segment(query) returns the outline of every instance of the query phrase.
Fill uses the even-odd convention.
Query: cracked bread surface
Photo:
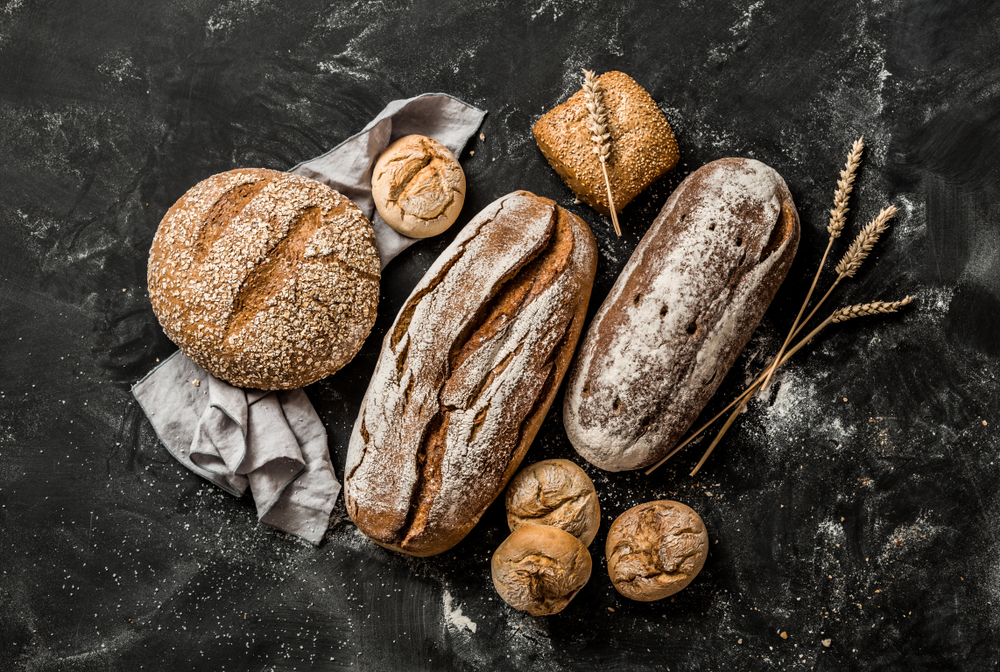
[[[509,528],[513,531],[525,525],[546,525],[563,529],[579,539],[588,547],[596,535],[600,525],[600,507],[594,484],[583,469],[571,461],[563,459],[550,459],[534,463],[523,469],[513,478],[508,486],[505,498],[506,514]]]
[[[799,219],[790,193],[780,174],[764,164],[750,159],[726,158],[709,163],[688,176],[674,191],[632,255],[587,330],[576,355],[567,384],[563,417],[568,437],[579,454],[594,465],[611,472],[649,467],[670,451],[697,418],[752,335],[792,264],[799,240]]]
[[[574,536],[559,528],[541,525],[526,525],[515,530],[495,551],[491,560],[491,574],[494,586],[501,598],[511,606],[535,616],[550,615],[561,612],[588,582],[592,572],[592,558],[584,544]]]
[[[292,389],[307,385],[342,368],[358,352],[376,319],[380,275],[378,255],[371,224],[355,204],[328,186],[298,175],[263,169],[238,169],[214,175],[192,187],[167,211],[156,232],[149,255],[148,282],[151,304],[164,331],[191,360],[217,377],[241,388]]]
[[[653,601],[675,594],[687,586],[702,569],[708,553],[708,535],[702,519],[693,509],[677,501],[659,500],[641,504],[626,511],[613,522],[606,541],[606,554],[609,575],[613,584],[620,594],[637,601]]]
[[[372,196],[379,213],[389,226],[405,236],[423,238],[441,234],[454,223],[463,207],[466,189],[465,175],[457,159],[443,144],[432,138],[420,135],[408,135],[397,140],[387,147],[376,161],[372,176]]]
[[[558,389],[581,331],[596,268],[596,244],[585,222],[549,200],[521,191],[500,198],[473,218],[430,268],[402,308],[386,337],[351,437],[345,471],[345,501],[349,515],[362,532],[384,547],[418,556],[434,555],[455,546],[474,526],[491,502],[500,494],[526,453]]]

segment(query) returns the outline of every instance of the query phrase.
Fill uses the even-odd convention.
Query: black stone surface
[[[586,2],[569,0],[426,2],[0,0],[0,562],[0,670],[844,670],[987,670],[1000,666],[1000,473],[997,363],[1000,356],[1000,77],[1000,17],[991,3],[918,1]],[[896,203],[901,215],[858,277],[837,290],[835,305],[916,295],[911,310],[832,327],[793,360],[765,399],[755,400],[697,478],[686,474],[700,453],[696,446],[651,476],[590,471],[607,519],[594,545],[594,578],[563,614],[539,620],[509,609],[492,591],[487,559],[506,534],[501,506],[493,506],[466,541],[442,556],[419,560],[386,552],[363,539],[338,506],[328,539],[317,549],[257,525],[251,499],[235,499],[182,469],[160,446],[128,389],[174,348],[159,329],[145,292],[146,255],[160,217],[187,188],[213,173],[245,165],[286,169],[355,133],[389,101],[427,91],[445,91],[490,111],[482,131],[463,156],[470,192],[460,225],[498,196],[520,187],[555,198],[591,223],[602,251],[592,313],[672,189],[694,168],[722,156],[751,156],[774,166],[790,184],[803,221],[803,242],[788,280],[709,410],[730,399],[780,345],[826,244],[826,219],[837,174],[852,140],[863,133],[869,146],[854,198],[848,238],[883,205]],[[534,120],[579,87],[581,67],[629,72],[656,98],[680,138],[682,165],[623,210],[623,238],[615,239],[608,221],[579,203],[541,157],[529,133]],[[640,605],[617,595],[607,578],[602,546],[611,519],[639,501],[675,497],[702,513],[713,551],[697,581],[673,599]],[[342,471],[347,438],[384,332],[412,286],[453,234],[416,245],[387,269],[379,322],[354,363],[308,390],[328,429],[333,462]],[[575,456],[553,410],[527,459]]]

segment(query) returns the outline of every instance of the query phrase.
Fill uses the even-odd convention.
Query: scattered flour
[[[449,591],[445,589],[443,595],[443,613],[446,624],[452,628],[459,630],[466,629],[475,635],[477,628],[477,624],[463,614],[462,606],[455,606],[453,609],[453,597]]]

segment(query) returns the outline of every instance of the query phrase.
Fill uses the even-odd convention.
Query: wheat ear
[[[583,87],[589,119],[589,127],[592,134],[591,139],[594,144],[593,152],[597,155],[602,171],[606,187],[610,212],[615,232],[620,237],[621,233],[613,200],[606,164],[610,156],[611,137],[607,121],[607,114],[603,98],[603,92],[594,72],[584,69],[584,83]]]
[[[830,218],[828,226],[829,240],[810,288],[794,322],[777,354],[765,371],[762,389],[766,388],[785,350],[802,324],[809,320],[802,321],[802,317],[809,303],[834,241],[840,236],[846,221],[849,199],[860,163],[864,147],[864,138],[862,136],[854,142],[838,181],[834,196],[834,206],[830,213]]]
[[[888,313],[896,313],[901,307],[911,304],[913,296],[908,296],[901,300],[889,302],[880,301],[844,307],[835,311],[785,354],[776,366],[780,366],[799,350],[807,344],[824,328],[830,324],[838,323],[859,317]],[[701,468],[750,399],[753,394],[747,394],[732,413],[725,424],[690,474],[693,477]]]
[[[837,276],[833,283],[809,314],[798,326],[793,335],[797,335],[810,320],[841,281],[846,278],[853,278],[871,251],[881,235],[888,229],[888,221],[898,212],[894,205],[881,210],[877,216],[862,229],[838,264],[835,268]]]

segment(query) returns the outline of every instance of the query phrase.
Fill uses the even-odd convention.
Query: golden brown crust
[[[372,181],[372,194],[377,210],[387,224],[400,233],[409,237],[424,238],[442,233],[454,223],[463,207],[466,189],[466,182],[463,170],[454,155],[439,141],[421,135],[408,135],[397,140],[387,147],[379,157],[373,170]]]
[[[607,166],[615,206],[619,211],[647,187],[675,166],[679,158],[678,146],[668,122],[650,95],[628,75],[614,71],[596,78],[603,91],[611,140],[611,151]],[[544,156],[580,199],[602,214],[610,215],[603,174],[591,140],[585,94],[582,88],[566,101],[541,117],[533,128],[535,139]]]
[[[559,528],[537,525],[526,525],[514,531],[496,550],[491,561],[491,572],[494,586],[498,593],[510,606],[537,616],[554,614],[563,610],[589,580],[592,570],[592,560],[589,552],[579,539]]]
[[[702,519],[688,506],[675,501],[661,500],[641,504],[625,512],[612,523],[606,543],[606,554],[609,574],[613,584],[620,594],[631,599],[641,601],[653,601],[675,594],[687,586],[702,569],[708,553],[708,535]]]
[[[376,316],[380,270],[372,226],[354,203],[324,184],[296,175],[263,169],[239,169],[215,175],[194,186],[171,207],[159,225],[149,256],[148,281],[151,304],[166,334],[198,365],[235,386],[264,389],[295,389],[335,372],[354,357],[369,333]]]
[[[468,224],[417,285],[389,331],[351,438],[346,468],[345,497],[348,512],[361,531],[385,547],[422,557],[443,552],[463,539],[516,471],[542,422],[571,359],[585,316],[596,266],[596,245],[587,224],[551,201],[526,192],[515,192],[491,204]]]
[[[578,538],[588,547],[596,535],[600,525],[600,508],[593,482],[578,465],[566,459],[551,459],[535,463],[520,471],[509,484],[505,500],[508,524],[512,532],[525,525],[546,525],[560,528]]]

